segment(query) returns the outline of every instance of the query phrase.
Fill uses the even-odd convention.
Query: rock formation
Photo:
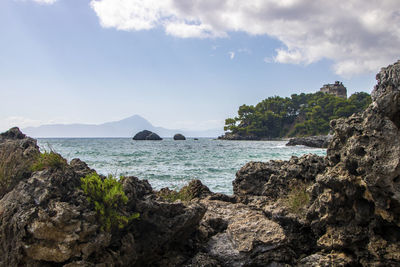
[[[0,199],[20,181],[30,176],[31,173],[30,168],[35,160],[39,155],[39,149],[35,140],[31,138],[27,138],[24,134],[21,133],[19,129],[15,127],[4,133],[0,134]]]
[[[143,130],[143,131],[137,133],[133,138],[133,140],[162,140],[162,138],[155,133],[152,132],[147,130]]]
[[[33,172],[30,167],[39,155],[35,140],[25,137],[16,127],[0,135],[1,192],[0,201],[0,266],[94,266],[98,264],[114,266],[328,266],[400,266],[400,65],[400,61],[381,70],[377,77],[378,82],[373,92],[373,103],[363,113],[331,122],[333,136],[328,148],[326,157],[307,155],[292,158],[287,161],[249,162],[239,170],[233,183],[234,196],[213,193],[198,180],[191,182],[174,202],[169,202],[152,190],[150,184],[135,177],[127,177],[121,182],[129,203],[119,209],[124,214],[140,213],[140,220],[131,221],[124,228],[107,231],[102,230],[94,208],[80,188],[80,178],[94,171],[77,158],[64,166]],[[168,195],[172,190],[164,189],[159,191]],[[184,192],[186,199],[179,199]]]
[[[322,135],[320,136],[300,137],[291,138],[287,144],[285,145],[287,146],[291,146],[302,145],[310,147],[319,148],[327,148],[329,143],[333,136],[329,135]]]
[[[186,140],[185,136],[181,134],[177,133],[179,134],[175,134],[173,138],[175,140]]]
[[[400,61],[382,70],[377,76],[378,83],[372,92],[373,102],[366,111],[359,115],[354,115],[349,118],[332,121],[331,125],[334,131],[334,137],[328,148],[327,157],[329,167],[325,171],[323,175],[317,176],[316,183],[312,187],[312,204],[308,212],[307,217],[317,238],[317,246],[322,251],[339,251],[344,254],[350,263],[358,262],[363,265],[376,266],[394,266],[400,264],[400,124]]]
[[[238,171],[234,184],[235,199],[252,212],[261,211],[256,221],[258,225],[266,224],[262,229],[271,231],[268,238],[276,237],[275,243],[268,239],[264,239],[254,226],[251,213],[244,213],[233,220],[229,211],[233,208],[240,213],[243,209],[234,203],[203,200],[206,206],[212,206],[207,211],[201,223],[211,236],[201,254],[194,258],[194,262],[216,262],[222,266],[282,266],[288,265],[309,266],[400,266],[400,129],[400,61],[384,69],[377,75],[378,83],[373,92],[373,102],[367,110],[359,115],[354,115],[349,118],[336,120],[331,123],[334,133],[332,140],[329,145],[326,158],[310,155],[294,158],[288,161],[250,162]],[[242,225],[239,239],[234,227],[236,221]],[[245,247],[250,250],[241,250],[244,241],[249,241]],[[225,225],[222,229],[214,225]],[[218,224],[212,218],[222,223]]]

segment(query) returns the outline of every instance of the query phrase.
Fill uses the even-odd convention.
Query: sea
[[[154,189],[160,189],[166,187],[173,189],[179,189],[193,179],[199,179],[213,191],[232,195],[232,183],[238,170],[249,161],[289,160],[292,156],[300,156],[304,154],[313,153],[319,155],[326,155],[326,149],[319,149],[300,146],[289,147],[285,146],[288,141],[235,141],[217,140],[210,138],[201,138],[197,140],[190,138],[184,141],[176,141],[171,138],[166,138],[161,141],[136,141],[129,138],[38,138],[38,144],[42,152],[52,150],[60,154],[69,161],[74,158],[78,158],[84,161],[99,173],[106,175],[111,174],[117,176],[135,176],[141,179],[147,179]]]

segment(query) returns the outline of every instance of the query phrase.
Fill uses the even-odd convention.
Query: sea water
[[[39,138],[38,143],[42,151],[51,149],[60,154],[69,161],[75,158],[80,158],[99,173],[104,175],[111,174],[118,176],[122,175],[126,176],[131,175],[143,179],[147,179],[155,190],[165,187],[173,189],[179,189],[193,179],[199,179],[214,192],[232,194],[232,182],[235,178],[235,173],[245,164],[250,161],[288,160],[292,156],[300,156],[304,154],[313,153],[319,155],[326,155],[326,149],[318,149],[301,146],[289,147],[285,146],[286,141],[228,141],[205,138],[199,138],[199,140],[189,139],[182,141],[175,141],[171,138],[167,138],[161,141],[135,141],[130,138]]]

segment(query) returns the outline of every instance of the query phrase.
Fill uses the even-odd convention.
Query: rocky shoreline
[[[300,145],[317,148],[327,148],[332,138],[332,135],[321,135],[319,136],[299,137],[293,138],[292,137],[286,145],[287,146],[293,146]]]
[[[287,139],[277,138],[261,138],[257,136],[253,135],[239,135],[241,134],[227,132],[223,135],[217,137],[218,140],[238,141],[283,141]]]
[[[35,140],[24,135],[16,128],[0,135],[0,266],[237,266],[400,266],[400,61],[381,70],[377,77],[378,82],[372,94],[373,102],[364,113],[330,122],[334,134],[328,146],[326,157],[307,155],[292,158],[287,161],[249,162],[238,171],[233,182],[234,194],[230,196],[212,192],[199,181],[193,181],[178,193],[168,190],[154,191],[147,181],[131,176],[120,181],[128,200],[126,205],[118,208],[122,214],[140,213],[140,219],[131,221],[123,228],[103,231],[93,207],[80,187],[82,177],[94,171],[77,158],[67,164],[35,171],[30,167],[40,153]]]
[[[290,138],[286,146],[292,146],[301,145],[316,148],[327,148],[329,143],[332,138],[332,135],[320,135],[318,136],[298,137]],[[218,140],[239,141],[287,141],[287,139],[283,139],[279,138],[276,139],[260,138],[254,135],[242,135],[230,133],[226,133],[223,135],[218,137]]]

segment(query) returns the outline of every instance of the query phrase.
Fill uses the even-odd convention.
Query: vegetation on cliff
[[[117,209],[122,205],[127,204],[128,198],[123,191],[122,184],[114,177],[110,175],[103,179],[95,172],[88,175],[81,179],[81,186],[84,192],[88,197],[89,202],[93,203],[95,210],[97,213],[102,224],[102,230],[110,231],[113,227],[124,228],[131,220],[139,218],[139,213],[135,213],[128,217],[121,214]]]
[[[46,150],[45,152],[40,154],[37,159],[35,163],[31,166],[31,170],[34,171],[40,171],[46,169],[60,169],[64,168],[67,164],[67,161],[59,154],[53,151],[48,152]]]
[[[254,136],[254,139],[261,138],[276,138],[292,136],[327,135],[330,129],[329,124],[331,120],[349,116],[355,113],[362,112],[371,103],[371,99],[370,95],[364,92],[355,93],[347,99],[341,98],[334,95],[320,92],[307,94],[295,94],[285,98],[277,96],[267,98],[255,105],[243,105],[239,107],[238,116],[234,118],[229,118],[225,120],[225,125],[224,130],[240,136]]]

